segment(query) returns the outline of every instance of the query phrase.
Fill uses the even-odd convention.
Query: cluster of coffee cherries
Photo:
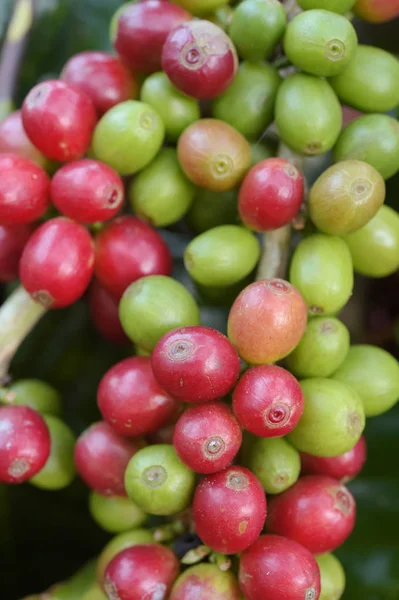
[[[59,393],[42,380],[16,380],[0,392],[0,482],[11,484],[29,483],[51,491],[69,486],[76,471],[91,491],[89,505],[94,520],[114,536],[98,558],[96,581],[78,600],[260,600],[340,600],[345,586],[344,570],[332,552],[348,538],[355,524],[356,501],[345,484],[359,473],[366,459],[365,420],[391,409],[399,398],[399,366],[394,357],[378,347],[350,344],[349,330],[337,315],[352,296],[354,271],[373,278],[389,275],[399,268],[399,216],[385,204],[385,180],[399,170],[399,124],[389,113],[399,104],[399,62],[380,48],[360,45],[347,11],[378,21],[395,17],[394,2],[383,2],[375,15],[372,2],[348,0],[300,0],[296,16],[288,21],[283,5],[276,0],[245,0],[231,7],[225,0],[144,0],[123,5],[111,22],[111,37],[116,54],[86,51],[70,58],[57,80],[42,81],[29,92],[21,108],[0,122],[0,280],[4,283],[18,279],[33,300],[49,310],[66,307],[85,297],[95,326],[110,343],[134,342],[135,351],[105,373],[98,387],[97,402],[102,418],[76,437],[62,420]],[[287,279],[254,277],[262,252],[259,233],[265,238],[262,260],[273,264],[275,232],[289,232],[294,221],[304,228],[295,234]],[[195,233],[183,251],[188,288],[172,277],[173,259],[164,234],[167,229]],[[332,150],[334,162],[307,191],[298,156],[318,156]],[[204,324],[197,299],[229,305],[226,335]],[[268,132],[278,132],[281,148],[289,149],[292,160],[277,156]],[[342,128],[342,104],[357,109],[359,117]],[[190,534],[194,543],[183,554],[177,541]]]

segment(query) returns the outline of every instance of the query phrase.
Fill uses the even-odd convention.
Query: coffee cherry
[[[193,503],[193,518],[196,530],[202,541],[214,551],[226,554],[233,554],[241,552],[250,546],[258,537],[263,527],[266,515],[266,498],[260,482],[250,471],[242,467],[233,466],[214,474],[206,476],[196,488]]]
[[[237,207],[237,190],[231,190],[224,192],[215,192],[208,190],[198,188],[193,204],[187,215],[187,220],[190,226],[195,232],[200,233],[221,225],[232,224],[239,224],[239,217]]]
[[[291,352],[299,342],[305,330],[307,319],[307,309],[301,294],[289,283],[280,279],[273,279],[256,282],[246,287],[238,296],[231,309],[228,320],[228,335],[243,360],[253,364],[263,364],[279,360]]]
[[[111,426],[104,422],[97,422],[92,425],[81,434],[76,443],[75,450],[75,462],[78,473],[87,486],[98,493],[109,496],[116,495],[125,497],[124,474],[130,458],[139,450],[137,444],[118,435]]]
[[[119,318],[119,300],[101,285],[98,281],[94,279],[89,290],[89,297],[88,295],[90,317],[96,329],[106,340],[116,344],[123,344],[129,341],[122,328]]]
[[[341,481],[345,483],[356,477],[363,467],[366,461],[367,450],[365,438],[362,436],[354,447],[344,454],[329,458],[325,458],[311,455],[305,453],[301,453],[302,473],[306,475],[325,475]]]
[[[216,600],[240,600],[241,596],[237,580],[233,574],[229,571],[225,572],[221,571],[217,565],[209,564],[199,564],[188,569],[178,577],[171,591],[170,600],[187,600],[190,598],[195,598],[195,594],[200,598],[208,598]]]
[[[10,484],[20,484],[31,478],[45,466],[50,454],[50,436],[48,427],[40,414],[27,406],[2,406],[0,410],[0,482]]]
[[[28,137],[23,127],[21,111],[19,110],[11,113],[5,118],[0,121],[0,153],[11,153],[30,160],[44,169],[48,167],[48,161],[44,155],[34,146]]]
[[[290,487],[298,480],[301,469],[301,459],[297,450],[282,438],[268,439],[260,439],[256,438],[251,445],[246,463],[248,467],[258,478],[263,488],[267,494],[278,494],[284,491]]]
[[[355,14],[365,21],[372,23],[383,23],[395,19],[399,14],[399,6],[395,0],[380,0],[379,2],[375,2],[375,0],[357,0],[354,9]]]
[[[84,92],[91,98],[99,116],[100,116],[118,103],[137,97],[138,86],[131,73],[121,59],[106,52],[94,51],[89,51],[76,54],[69,59],[62,70],[61,79]]]
[[[24,129],[34,145],[50,159],[61,162],[73,161],[82,157],[88,149],[97,118],[93,102],[84,92],[62,81],[50,80],[38,84],[29,92],[24,101],[22,109],[22,117]]]
[[[0,283],[6,283],[12,281],[18,278],[19,270],[19,262],[24,248],[29,238],[34,230],[33,224],[23,224],[14,226],[6,226],[0,225]]]
[[[142,600],[146,598],[166,598],[179,572],[179,562],[175,554],[170,549],[158,544],[150,544],[146,545],[136,545],[123,551],[114,557],[106,568],[104,579],[104,589],[109,599],[123,598],[125,600]]]
[[[199,402],[217,399],[227,394],[234,386],[239,376],[240,364],[236,350],[225,336],[212,328],[206,327],[194,326],[172,330],[160,339],[155,348],[152,355],[152,367],[156,378],[160,385],[173,396],[187,402]]]
[[[33,409],[42,414],[59,417],[62,412],[62,401],[61,394],[53,387],[49,384],[38,379],[21,379],[12,382],[8,389],[7,394],[10,398],[10,402],[14,405],[19,405],[28,406]]]
[[[288,439],[299,451],[322,457],[335,457],[351,450],[359,440],[365,426],[365,418],[364,409],[360,397],[353,388],[339,381],[319,378],[301,380],[301,385],[304,396],[304,413],[298,425],[289,435]]]
[[[187,10],[196,15],[204,15],[208,16],[214,11],[225,6],[228,2],[228,0],[173,0],[175,4],[183,7]]]
[[[178,158],[183,171],[190,180],[201,187],[214,191],[222,192],[236,187],[244,177],[251,164],[251,147],[245,138],[228,124],[214,119],[201,119],[188,127],[181,136],[178,143]]]
[[[133,502],[130,499],[123,496],[104,496],[92,491],[89,498],[89,507],[91,515],[98,525],[106,531],[112,533],[119,533],[139,527],[146,521],[147,515]]]
[[[298,5],[304,10],[319,9],[324,9],[328,11],[340,14],[345,14],[349,12],[353,6],[356,0],[297,0]]]
[[[233,409],[241,425],[250,432],[260,437],[278,437],[286,435],[296,427],[302,415],[304,407],[303,402],[303,395],[299,383],[289,372],[282,368],[274,365],[262,365],[247,370],[240,379],[233,393]]]
[[[44,170],[32,161],[16,154],[0,154],[0,225],[11,226],[26,224],[41,217],[48,207],[50,202],[49,193],[50,181]]]
[[[355,500],[347,488],[333,478],[315,475],[301,478],[295,485],[281,494],[270,499],[267,523],[268,530],[279,535],[283,535],[301,544],[314,554],[320,554],[332,551],[342,544],[349,536],[355,524],[356,508]]]
[[[152,533],[146,529],[136,529],[122,533],[113,537],[103,549],[98,558],[96,571],[97,581],[102,585],[103,583],[105,570],[110,561],[119,553],[126,549],[136,545],[149,544],[154,541]]]
[[[304,190],[304,180],[300,172],[286,160],[279,158],[271,158],[260,162],[252,167],[242,183],[239,194],[239,212],[242,220],[246,226],[256,231],[265,231],[279,228],[289,223],[298,213],[302,203]]]
[[[182,414],[177,422],[174,430],[173,443],[180,460],[187,466],[194,471],[207,474],[219,471],[227,467],[237,454],[241,444],[242,438],[241,427],[228,406],[220,402],[211,402],[190,407]]]
[[[149,73],[160,70],[162,49],[169,33],[179,26],[192,18],[188,12],[174,3],[160,0],[148,0],[144,2],[124,4],[116,13],[111,24],[111,40],[115,49],[129,67],[135,71]]]
[[[149,434],[167,423],[177,411],[177,402],[161,388],[154,377],[151,366],[151,359],[147,357],[132,357],[119,362],[106,372],[101,380],[97,394],[97,403],[103,418],[121,435],[132,437]]]
[[[289,275],[290,282],[296,287],[303,296],[308,306],[310,314],[317,315],[327,315],[336,313],[346,304],[351,296],[354,282],[352,261],[348,246],[341,238],[318,234],[313,234],[300,242],[293,254]]]
[[[95,238],[95,274],[100,283],[116,297],[120,298],[129,285],[142,277],[155,274],[168,275],[171,270],[171,255],[165,242],[153,228],[133,216],[125,215],[112,220]]]
[[[284,39],[284,50],[287,57],[296,67],[311,74],[323,77],[330,77],[341,73],[348,65],[356,52],[357,44],[357,37],[355,29],[347,18],[338,14],[334,14],[327,10],[311,10],[299,14],[291,20],[287,27]]]
[[[130,460],[125,473],[125,483],[128,496],[143,510],[153,515],[171,515],[186,509],[190,503],[195,483],[195,474],[180,461],[173,446],[166,444],[157,444],[142,449]]]
[[[391,409],[399,399],[399,363],[391,354],[380,348],[368,345],[356,345],[351,347],[344,361],[332,377],[336,380],[348,385],[358,393],[364,407],[366,416],[377,416]]]
[[[209,99],[217,97],[225,91],[233,80],[238,66],[238,59],[235,48],[229,37],[216,25],[206,20],[192,20],[171,31],[166,40],[162,52],[162,68],[173,84],[181,91],[188,95],[200,99]]]
[[[284,537],[273,535],[263,535],[240,556],[239,579],[240,587],[247,600],[257,600],[268,597],[283,600],[318,600],[320,592],[320,573],[316,561],[310,552],[299,544]]]
[[[92,239],[84,227],[64,217],[59,217],[49,220],[38,228],[30,238],[25,247],[20,262],[20,278],[22,284],[35,301],[48,308],[60,308],[72,304],[82,296],[89,284],[93,272],[94,260],[94,251]]]
[[[319,600],[340,600],[340,599],[344,593],[346,584],[346,578],[344,570],[339,560],[332,554],[327,553],[316,557],[316,560],[320,570],[321,582],[321,594]]]

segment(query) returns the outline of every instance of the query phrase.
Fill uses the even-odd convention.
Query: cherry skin
[[[28,240],[34,229],[34,224],[25,224],[12,227],[0,225],[0,283],[6,283],[14,280],[18,278],[19,270],[19,262],[24,248]]]
[[[241,589],[247,600],[257,600],[264,598],[283,600],[317,600],[320,594],[321,586],[319,568],[315,559],[309,551],[298,543],[283,537],[274,535],[262,535],[252,546],[243,552],[240,558],[239,581]]]
[[[22,117],[25,130],[32,143],[44,154],[50,159],[61,162],[73,161],[82,157],[88,149],[97,118],[95,109],[92,100],[82,91],[62,81],[50,80],[38,84],[30,90],[24,101],[22,108]]]
[[[173,443],[180,460],[193,471],[206,474],[215,473],[227,467],[239,451],[242,440],[241,428],[229,407],[221,402],[211,402],[189,407],[180,417],[175,425]]]
[[[64,217],[57,217],[46,222],[35,231],[26,244],[20,261],[20,278],[22,284],[35,301],[40,303],[47,308],[59,308],[71,305],[83,295],[89,284],[93,273],[94,263],[94,252],[93,243],[90,235],[84,227]]]
[[[173,3],[162,0],[147,0],[136,4],[129,4],[125,6],[117,13],[113,43],[115,49],[129,67],[136,71],[149,73],[161,70],[161,59],[162,49],[168,34],[178,26],[192,18],[190,14],[182,8]]]
[[[57,209],[67,217],[83,223],[93,223],[107,220],[115,216],[120,209],[124,199],[124,188],[122,179],[111,167],[97,160],[83,159],[63,166],[56,172],[51,182],[50,193],[53,203]]]
[[[367,453],[367,448],[364,436],[362,436],[354,447],[344,454],[334,457],[327,458],[319,457],[304,453],[300,453],[301,457],[302,473],[306,475],[325,475],[341,481],[345,483],[357,476],[362,469],[366,461]]]
[[[266,514],[266,498],[262,486],[256,477],[247,469],[237,466],[231,466],[222,471],[205,477],[196,488],[192,507],[194,524],[197,532],[203,543],[215,551],[224,554],[233,554],[241,552],[250,546],[258,537],[264,525]]]
[[[200,563],[185,570],[178,578],[173,586],[169,600],[207,600],[242,600],[237,579],[231,571],[222,571],[217,564]]]
[[[251,368],[244,373],[238,383],[233,393],[233,410],[241,425],[247,430],[260,437],[278,437],[285,436],[296,427],[303,413],[304,407],[304,400],[302,391],[299,383],[293,375],[281,367],[273,365],[263,365]]]
[[[216,330],[208,327],[193,326],[174,330],[163,336],[154,349],[152,356],[152,364],[155,376],[162,387],[175,397],[188,402],[198,402],[217,399],[227,394],[234,386],[238,378],[240,370],[239,358],[235,349],[229,340],[222,334]]]
[[[139,278],[149,275],[169,275],[172,267],[172,259],[167,245],[156,231],[147,224],[132,216],[121,216],[110,222],[97,236],[95,242],[95,274],[100,283],[117,298],[121,297],[128,286]]]
[[[50,203],[50,198],[49,194],[50,182],[49,178],[42,168],[30,160],[19,155],[6,153],[0,155],[0,224],[8,226],[25,224],[34,221],[43,215]]]
[[[160,387],[153,374],[150,357],[134,357],[123,360],[115,365],[103,376],[98,389],[97,402],[103,417],[119,434],[127,436],[136,436],[149,434],[168,423],[177,411],[177,401],[170,396]]]
[[[303,198],[304,188],[303,176],[292,164],[281,158],[270,158],[260,162],[253,167],[246,176],[240,188],[238,205],[240,217],[246,226],[256,231],[265,231],[277,229],[291,222],[300,209]]]
[[[354,498],[347,488],[338,481],[330,477],[318,475],[309,475],[301,478],[290,488],[281,494],[273,497],[269,502],[269,512],[266,526],[269,531],[292,539],[303,545],[314,554],[320,554],[334,551],[338,547],[348,538],[354,528],[356,515],[356,506]]]
[[[179,572],[180,565],[177,556],[170,549],[159,544],[134,545],[117,554],[110,562],[105,570],[104,583],[104,589],[109,599],[138,600],[163,600],[169,596],[169,592]]]
[[[96,51],[87,51],[76,54],[69,59],[62,70],[61,77],[65,82],[78,88],[90,97],[100,117],[108,110],[119,103],[136,97],[138,90],[137,84],[132,74],[120,58],[106,52]]]
[[[129,461],[139,448],[138,443],[119,436],[111,426],[104,422],[97,422],[92,425],[81,434],[76,443],[74,456],[77,472],[89,488],[104,496],[126,496],[124,481],[124,474]]]
[[[97,331],[107,340],[116,344],[124,344],[130,342],[122,328],[119,318],[119,303],[117,299],[100,284],[97,280],[93,280],[89,290],[88,296],[90,317]]]
[[[34,146],[28,137],[24,129],[22,121],[21,111],[19,110],[11,113],[0,122],[0,153],[12,153],[32,161],[42,167],[46,165],[47,160],[43,154]]]
[[[20,484],[37,474],[44,466],[50,454],[50,436],[48,428],[41,415],[36,411],[26,406],[0,406],[0,482],[10,484]]]
[[[190,96],[203,100],[215,98],[224,92],[234,79],[238,66],[238,60],[235,48],[229,37],[216,25],[206,20],[193,20],[178,27],[169,34],[163,47],[162,56],[162,69],[174,85],[181,91]]]

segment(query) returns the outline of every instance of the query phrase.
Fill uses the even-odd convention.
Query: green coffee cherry
[[[213,117],[227,122],[245,136],[249,138],[257,138],[270,124],[273,120],[275,99],[281,79],[276,69],[267,63],[256,63],[242,62],[233,82],[224,94],[220,96],[213,102],[212,111]]]
[[[219,8],[227,4],[229,0],[173,0],[174,3],[185,8],[189,12],[197,16],[201,16],[208,15]]]
[[[319,230],[332,235],[346,235],[366,225],[375,215],[385,200],[385,182],[379,173],[370,165],[364,162],[352,160],[348,160],[333,165],[325,171],[317,180],[312,187],[309,196],[309,211],[311,219]]]
[[[379,48],[365,45],[359,45],[352,60],[344,71],[330,80],[331,85],[342,102],[364,112],[387,112],[395,108],[399,103],[399,61],[391,54]]]
[[[363,275],[370,277],[385,277],[393,273],[399,269],[399,216],[397,212],[388,206],[383,205],[372,219],[363,227],[355,232],[348,235],[344,238],[350,250],[355,271]]]
[[[277,0],[244,0],[235,9],[233,13],[229,29],[229,34],[241,58],[253,61],[262,60],[269,57],[284,34],[286,23],[286,15],[282,4]]]
[[[119,533],[139,527],[147,520],[147,514],[140,509],[133,501],[128,498],[120,496],[104,496],[92,491],[89,498],[89,506],[91,514],[96,523],[106,531],[113,533]]]
[[[276,145],[273,140],[269,140],[264,140],[258,141],[251,144],[252,162],[252,166],[266,159],[271,158],[276,156],[277,150]]]
[[[255,268],[260,256],[260,245],[256,236],[251,232],[243,227],[231,225],[223,225],[209,230],[196,237],[187,247],[184,257],[184,265],[191,276],[197,283],[207,286],[225,287],[236,283],[248,275]]]
[[[254,442],[250,450],[247,462],[248,468],[256,475],[267,494],[277,494],[283,492],[294,484],[299,477],[301,468],[301,462],[299,452],[283,438],[257,438]]]
[[[278,90],[275,108],[275,120],[282,140],[289,146],[297,152],[308,155],[318,155],[326,152],[334,146],[341,130],[342,122],[342,109],[337,97],[328,82],[311,75],[297,73],[286,78]]]
[[[315,557],[320,570],[321,580],[321,594],[318,600],[340,600],[345,590],[346,582],[345,572],[341,563],[333,554],[324,554]]]
[[[297,0],[297,4],[304,10],[319,9],[324,9],[324,10],[340,14],[344,14],[350,11],[355,4],[356,0]]]
[[[357,37],[356,32],[349,20],[342,16],[325,10],[311,10],[301,13],[292,19],[287,27],[284,39],[284,49],[287,57],[295,66],[304,71],[311,74],[324,77],[330,77],[338,74],[346,68],[353,57],[357,46]]]
[[[125,485],[128,496],[144,510],[152,515],[172,515],[185,509],[190,503],[195,483],[195,474],[180,461],[173,446],[168,444],[160,444],[146,447],[140,450],[133,456],[128,465],[125,474]]]
[[[137,216],[149,222],[155,227],[166,227],[178,221],[186,214],[194,199],[195,187],[186,177],[180,167],[175,148],[163,148],[153,161],[134,178],[129,188],[129,198],[133,209]]]
[[[185,95],[174,87],[164,72],[158,72],[147,77],[141,89],[140,96],[141,101],[153,107],[157,112],[164,123],[166,138],[175,143],[183,131],[192,123],[200,118],[200,110],[198,101]]]
[[[100,586],[96,584],[89,589],[83,597],[82,600],[107,600],[107,597]]]
[[[191,228],[196,232],[201,233],[217,226],[228,224],[238,224],[240,220],[237,205],[238,199],[236,190],[231,190],[224,192],[215,192],[198,187],[193,204],[187,215],[187,220]]]
[[[379,415],[391,409],[397,402],[399,398],[399,363],[395,358],[383,349],[369,345],[356,345],[351,347],[345,360],[333,376],[334,379],[349,385],[359,394],[367,417]]]
[[[136,530],[125,532],[113,537],[103,549],[97,561],[97,579],[101,584],[105,570],[110,561],[120,552],[131,546],[150,543],[154,541],[153,535],[149,530],[143,529],[136,529]]]
[[[42,415],[48,427],[51,441],[51,448],[50,455],[43,469],[36,475],[30,479],[30,483],[41,489],[52,490],[59,490],[68,486],[73,480],[75,476],[74,450],[76,439],[69,427],[58,418],[51,415]]]
[[[301,385],[305,401],[305,407],[303,415],[297,427],[286,437],[299,451],[322,457],[335,457],[352,449],[358,441],[365,427],[365,416],[362,402],[356,391],[349,386],[339,381],[320,378],[302,380]]]
[[[92,145],[95,157],[111,166],[121,175],[130,175],[139,171],[151,162],[158,152],[163,142],[165,131],[164,125],[158,113],[148,104],[137,101],[129,100],[115,106],[105,113],[98,123],[94,132]]]
[[[352,294],[353,284],[353,269],[351,255],[348,247],[342,239],[321,234],[314,234],[302,240],[297,247],[294,252],[291,264],[289,281],[301,292],[309,308],[310,313],[316,315],[328,315],[336,313],[346,304]]]
[[[181,283],[169,277],[158,275],[143,277],[130,285],[124,293],[119,306],[119,314],[122,326],[126,334],[136,345],[147,351],[152,351],[160,338],[169,331],[184,326],[198,325],[200,320],[198,306],[193,298]]]
[[[41,413],[56,416],[60,416],[62,412],[61,395],[54,387],[43,381],[36,379],[23,379],[13,382],[8,388],[7,393],[10,403],[20,405],[28,406]]]
[[[367,163],[374,167],[381,175],[385,180],[394,175],[399,169],[399,122],[395,119],[387,115],[377,114],[371,114],[359,117],[347,125],[341,134],[334,149],[334,157],[336,162],[351,159],[359,160]]]
[[[231,19],[233,12],[233,8],[230,6],[222,6],[215,10],[210,16],[206,15],[207,20],[211,21],[221,28],[222,30],[227,32]]]
[[[304,335],[299,344],[295,349],[286,359],[289,370],[299,377],[328,377],[334,373],[344,360],[349,350],[350,342],[350,336],[347,327],[339,320],[333,317],[315,317],[308,322]]]

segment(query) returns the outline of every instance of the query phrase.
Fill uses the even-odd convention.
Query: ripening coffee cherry
[[[357,0],[355,3],[354,11],[357,16],[366,21],[372,23],[383,23],[395,19],[399,14],[399,5],[396,0]]]
[[[0,225],[0,283],[6,283],[12,281],[18,278],[19,270],[19,262],[24,248],[29,238],[34,230],[34,224],[23,224],[15,226],[6,226]]]
[[[241,595],[237,580],[231,571],[223,571],[216,565],[207,563],[203,563],[191,567],[184,571],[177,579],[171,591],[170,600],[187,600],[191,598],[195,599],[195,595],[199,594],[199,598],[207,598],[217,600],[241,600]]]
[[[356,477],[363,467],[366,461],[367,449],[365,438],[362,436],[354,447],[345,453],[335,457],[325,458],[303,453],[300,454],[302,467],[302,473],[306,475],[324,475],[332,477],[345,483]]]
[[[44,155],[33,145],[26,133],[22,121],[22,112],[19,110],[11,113],[0,122],[0,153],[12,153],[32,161],[44,169],[48,168],[48,161]]]

